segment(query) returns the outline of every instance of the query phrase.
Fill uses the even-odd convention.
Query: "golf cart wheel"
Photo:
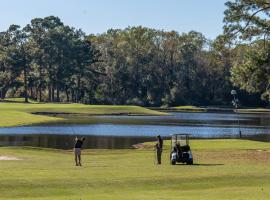
[[[171,165],[175,165],[176,163],[176,161],[175,160],[171,160]]]
[[[189,161],[188,160],[187,165],[193,165],[193,160]]]

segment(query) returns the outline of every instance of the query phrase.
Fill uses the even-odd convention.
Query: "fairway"
[[[176,106],[178,107],[174,107],[172,108],[178,111],[194,112],[206,112],[206,109],[204,108],[193,106]]]
[[[95,105],[73,104],[56,104],[50,103],[44,104],[32,103],[0,103],[0,116],[1,114],[0,123],[0,127],[6,127],[28,125],[34,125],[64,123],[83,123],[88,124],[91,118],[86,119],[82,116],[103,115],[166,115],[166,113],[159,112],[138,106],[124,106],[102,105]],[[52,113],[54,114],[61,113],[63,117],[55,117],[44,115],[42,115],[48,113]],[[71,114],[81,114],[81,116],[75,118],[68,115]],[[38,114],[32,114],[36,112]]]
[[[243,140],[191,140],[191,146],[194,155],[195,165],[191,166],[184,165],[170,166],[168,159],[168,142],[165,143],[165,151],[163,155],[163,164],[159,166],[154,165],[154,153],[148,142],[143,149],[115,150],[83,150],[83,167],[74,167],[73,155],[71,151],[67,151],[47,149],[37,149],[28,147],[22,148],[14,148],[10,147],[0,148],[0,156],[8,156],[22,160],[0,160],[0,187],[1,199],[13,199],[64,200],[86,200],[90,199],[101,200],[107,199],[112,200],[175,199],[196,200],[226,200],[230,199],[235,200],[245,199],[254,200],[268,200],[270,195],[270,144],[266,143]]]

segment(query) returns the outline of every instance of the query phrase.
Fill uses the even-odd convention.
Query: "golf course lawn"
[[[26,104],[22,103],[0,103],[0,127],[5,127],[27,125],[39,124],[62,123],[88,123],[88,121],[92,119],[78,116],[74,118],[67,115],[72,114],[80,114],[85,116],[88,115],[102,115],[117,114],[140,115],[166,115],[166,113],[159,112],[138,106],[121,106],[99,105],[70,104],[57,104],[45,103],[47,104],[30,103]],[[67,114],[60,117],[54,117],[50,116],[33,114],[34,113],[43,113],[41,114],[50,113],[58,113]]]
[[[265,114],[270,113],[270,109],[266,108],[253,108],[251,109],[237,109],[237,111],[235,112],[242,113],[267,113]]]
[[[270,143],[256,142],[244,140],[191,140],[191,146],[194,156],[195,166],[183,165],[170,166],[168,159],[169,155],[168,142],[166,142],[163,158],[163,162],[161,166],[154,165],[154,152],[147,142],[141,149],[113,150],[83,150],[83,167],[74,166],[72,150],[68,151],[48,149],[39,149],[27,147],[0,147],[0,158],[4,156],[22,160],[0,160],[0,199],[10,200],[21,199],[55,200],[53,199],[68,200],[137,200],[177,199],[190,200],[268,200],[270,196]]]
[[[204,108],[199,107],[195,106],[176,106],[178,107],[174,107],[172,108],[178,111],[182,111],[197,112],[206,112],[206,109]]]

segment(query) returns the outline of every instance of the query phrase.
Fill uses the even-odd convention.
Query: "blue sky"
[[[86,33],[102,33],[106,31],[110,28],[124,28],[130,26],[136,26],[140,25],[152,28],[167,30],[175,30],[181,33],[195,30],[203,33],[207,38],[212,39],[222,33],[224,4],[227,0],[7,0],[1,1],[0,14],[0,31],[6,30],[10,24],[17,24],[23,26],[30,22],[30,20],[36,17],[43,17],[53,15],[60,17],[62,21],[66,24],[74,27],[83,29]]]

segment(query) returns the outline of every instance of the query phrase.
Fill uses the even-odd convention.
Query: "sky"
[[[180,33],[193,30],[201,32],[209,39],[213,39],[218,35],[222,33],[223,21],[223,13],[225,9],[225,4],[226,0],[0,0],[1,4],[0,11],[0,31],[6,30],[10,24],[16,24],[24,26],[34,18],[41,18],[52,15],[57,16],[66,24],[82,30],[88,34],[94,34],[103,33],[112,28],[118,28],[122,29],[131,26],[143,26],[168,31],[174,30]]]

